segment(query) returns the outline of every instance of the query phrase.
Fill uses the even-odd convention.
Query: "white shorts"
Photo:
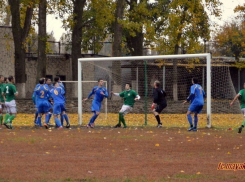
[[[5,102],[5,104],[6,112],[11,114],[16,113],[17,113],[16,103],[15,100],[13,100],[9,102]]]
[[[131,112],[133,109],[132,107],[127,105],[123,105],[120,111],[119,112],[124,114],[122,115],[125,115]]]
[[[241,109],[242,113],[244,116],[245,118],[245,108]]]

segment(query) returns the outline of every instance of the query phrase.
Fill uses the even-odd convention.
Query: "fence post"
[[[147,77],[147,60],[145,60],[144,64],[145,64],[144,68],[145,66],[145,125],[147,125],[147,98],[148,92]]]

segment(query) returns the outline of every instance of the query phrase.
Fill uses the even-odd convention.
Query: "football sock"
[[[8,119],[10,116],[8,112],[5,116],[4,123],[7,124],[8,123]]]
[[[11,115],[8,119],[11,124],[12,124],[12,122],[16,116],[15,115]]]
[[[243,128],[245,125],[245,121],[244,119],[242,126]]]
[[[122,117],[122,113],[119,113],[119,120],[118,125],[121,125]]]
[[[197,128],[198,118],[195,114],[194,119],[194,127]]]
[[[63,116],[65,119],[68,126],[70,124],[69,121],[67,114],[64,114]]]
[[[158,123],[158,124],[162,124],[161,123],[159,115],[156,115],[155,117]]]
[[[94,114],[91,118],[89,124],[93,124],[98,116],[95,111]]]
[[[37,124],[41,127],[42,127],[41,118],[42,117],[38,117],[37,120]]]
[[[60,121],[62,126],[63,126],[64,116],[62,115],[60,115]]]
[[[190,113],[189,115],[187,115],[188,120],[191,127],[193,127],[192,118]]]
[[[4,124],[2,123],[3,121],[3,116],[4,115],[0,114],[0,125]]]
[[[55,123],[57,127],[61,127],[62,125],[61,126],[61,122],[56,116],[55,118]]]
[[[35,114],[35,118],[34,123],[37,124],[39,123],[37,123],[38,111],[36,111]]]
[[[127,127],[126,123],[125,122],[124,116],[121,114],[121,120],[125,128],[126,127]]]
[[[49,115],[45,115],[45,123],[48,124],[50,119]]]

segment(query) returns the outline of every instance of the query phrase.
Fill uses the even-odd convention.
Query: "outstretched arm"
[[[237,100],[240,95],[239,92],[234,98],[230,104],[230,106],[232,106],[236,100]]]

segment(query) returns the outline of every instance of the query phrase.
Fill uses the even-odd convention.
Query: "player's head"
[[[194,84],[198,84],[198,78],[194,77],[192,79],[192,83]]]
[[[4,77],[4,83],[8,83],[9,82],[8,77]]]
[[[98,79],[98,84],[99,86],[103,86],[103,82],[104,82],[102,78]]]
[[[44,78],[40,78],[39,80],[39,84],[43,85],[45,83],[45,79]]]
[[[160,83],[157,79],[154,83],[154,88],[159,88],[160,87]]]
[[[130,90],[132,87],[131,83],[126,83],[125,85],[125,89],[128,90]]]
[[[2,75],[0,75],[0,82],[4,82],[4,76]]]
[[[54,78],[54,82],[60,82],[60,78],[61,77],[57,76]]]
[[[8,78],[8,82],[14,83],[15,81],[15,80],[13,76],[9,76]]]
[[[59,87],[59,82],[56,82],[56,80],[53,84],[54,87]]]
[[[51,79],[49,78],[45,78],[45,83],[48,85],[52,84],[51,83]]]

